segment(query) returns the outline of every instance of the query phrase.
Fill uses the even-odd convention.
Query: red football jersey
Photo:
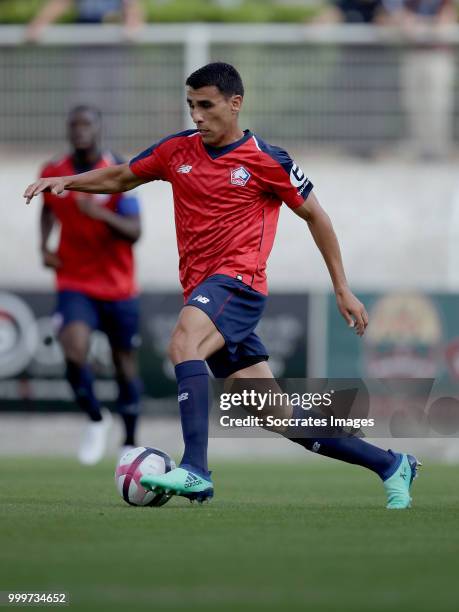
[[[131,160],[130,165],[132,172],[143,179],[169,181],[173,189],[176,228],[180,265],[180,279],[186,299],[198,284],[213,274],[224,274],[238,279],[265,295],[267,288],[265,269],[275,236],[280,207],[283,201],[291,208],[300,207],[312,189],[312,184],[284,150],[267,144],[247,130],[239,141],[222,148],[206,146],[197,130],[188,130],[162,140]]]
[[[137,198],[131,194],[95,195],[66,191],[59,196],[47,192],[43,194],[45,206],[49,206],[60,223],[61,228],[58,255],[62,264],[56,271],[57,289],[62,290],[74,290],[102,300],[121,300],[133,297],[137,291],[134,269],[134,258],[132,244],[118,235],[103,221],[92,219],[79,210],[77,203],[79,197],[93,197],[100,204],[119,214],[129,215],[139,213]],[[41,177],[65,176],[77,174],[71,155],[45,165]],[[105,153],[97,164],[85,170],[103,168],[120,162],[109,153]]]

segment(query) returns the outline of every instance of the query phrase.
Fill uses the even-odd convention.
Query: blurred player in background
[[[28,201],[40,192],[61,193],[66,189],[92,193],[125,191],[152,180],[168,180],[173,187],[181,279],[185,302],[171,340],[169,355],[175,366],[185,451],[179,467],[161,476],[144,476],[140,482],[147,488],[181,495],[200,501],[213,496],[213,485],[207,463],[209,393],[207,364],[217,378],[274,379],[267,362],[268,352],[254,331],[263,313],[267,294],[266,265],[274,240],[280,208],[283,202],[306,223],[327,265],[334,287],[338,308],[348,324],[362,336],[369,320],[364,306],[351,292],[345,276],[338,242],[330,220],[313,193],[311,182],[284,150],[266,143],[249,130],[242,131],[238,123],[245,90],[240,75],[232,65],[219,62],[204,66],[187,79],[187,100],[196,129],[166,137],[126,164],[73,176],[48,178],[30,185],[24,195]],[[291,440],[314,452],[368,468],[380,476],[386,490],[389,508],[407,508],[410,504],[410,484],[416,473],[417,462],[414,457],[381,449],[355,437],[302,437],[298,427],[283,433]],[[288,406],[294,420],[305,418],[303,408]]]
[[[427,161],[443,160],[449,156],[453,148],[454,125],[454,110],[456,63],[454,48],[445,42],[442,36],[448,28],[457,22],[457,8],[453,0],[382,0],[385,11],[384,23],[396,26],[409,44],[402,55],[401,70],[401,79],[403,99],[408,121],[409,152]]]
[[[91,332],[98,329],[106,333],[110,343],[119,388],[118,407],[125,429],[124,447],[135,446],[135,433],[139,412],[139,395],[140,387],[137,372],[135,349],[139,338],[139,310],[134,270],[133,245],[142,235],[138,201],[135,195],[86,195],[66,191],[58,195],[44,192],[40,227],[43,264],[55,270],[58,291],[56,315],[59,326],[59,337],[66,359],[66,376],[74,392],[77,403],[88,415],[89,423],[84,433],[78,455],[81,462],[88,465],[97,463],[103,456],[112,419],[109,411],[102,408],[94,393],[93,375],[87,363]],[[110,167],[123,161],[119,157],[101,149],[101,115],[98,109],[88,106],[78,106],[70,112],[68,120],[68,136],[72,152],[45,165],[42,177],[82,173],[92,169]],[[60,227],[60,239],[57,251],[50,250],[49,241],[52,230],[57,223]]]
[[[26,40],[30,42],[38,42],[45,28],[56,21],[73,6],[76,10],[78,23],[88,24],[93,23],[100,23],[117,20],[122,17],[124,25],[124,33],[126,38],[131,39],[135,37],[143,22],[143,16],[139,0],[49,0],[38,13],[26,29]]]

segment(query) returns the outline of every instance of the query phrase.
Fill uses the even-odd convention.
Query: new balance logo
[[[400,475],[400,477],[404,480],[408,479],[407,478],[407,474],[406,467]]]
[[[181,173],[186,174],[191,172],[192,168],[192,166],[190,165],[181,165],[177,170],[178,173]]]
[[[199,295],[192,299],[194,300],[191,301],[197,301],[203,304],[207,304],[210,300],[210,299],[204,296],[200,295]]]
[[[181,393],[178,397],[178,402],[184,401],[188,399],[189,395],[188,392],[183,392],[185,393]]]
[[[189,488],[189,487],[202,484],[202,480],[193,474],[189,472],[185,481],[184,486],[185,488]]]

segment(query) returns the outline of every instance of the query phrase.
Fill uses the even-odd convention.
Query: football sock
[[[135,446],[135,438],[137,423],[140,411],[140,393],[141,385],[139,379],[131,380],[127,380],[123,378],[118,378],[119,395],[117,402],[118,410],[123,421],[125,429],[125,438],[123,444]]]
[[[369,443],[360,438],[348,434],[338,427],[316,428],[318,437],[312,426],[308,432],[312,437],[296,437],[292,429],[288,431],[287,436],[290,440],[301,445],[308,450],[332,458],[349,463],[356,464],[369,469],[378,474],[383,481],[393,474],[397,466],[399,457],[391,451],[387,451]],[[324,418],[324,415],[316,413],[310,410],[306,411],[299,407],[294,407],[292,418],[304,418],[308,417],[319,418]],[[305,428],[297,427],[295,433],[305,432]]]
[[[93,376],[90,368],[86,365],[81,366],[71,360],[67,360],[66,365],[66,377],[74,392],[76,401],[79,407],[86,412],[91,420],[95,422],[102,420],[99,402],[94,394],[93,385]]]
[[[207,460],[209,403],[209,377],[205,362],[201,360],[189,360],[174,366],[178,385],[178,397],[183,435],[185,446],[184,454],[180,466],[187,467],[205,477],[209,476]]]

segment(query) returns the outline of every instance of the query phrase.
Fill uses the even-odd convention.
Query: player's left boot
[[[410,488],[413,481],[417,475],[418,468],[421,464],[413,455],[401,454],[395,454],[399,462],[397,468],[393,474],[387,479],[383,483],[387,496],[388,501],[386,509],[405,509],[411,507],[411,503],[412,499],[410,495]]]
[[[210,478],[205,478],[198,474],[184,467],[178,467],[164,474],[158,475],[151,475],[145,474],[140,479],[141,485],[147,489],[159,493],[161,492],[167,495],[177,495],[185,497],[191,501],[197,501],[201,503],[205,501],[209,501],[213,496],[214,491],[213,484]]]

